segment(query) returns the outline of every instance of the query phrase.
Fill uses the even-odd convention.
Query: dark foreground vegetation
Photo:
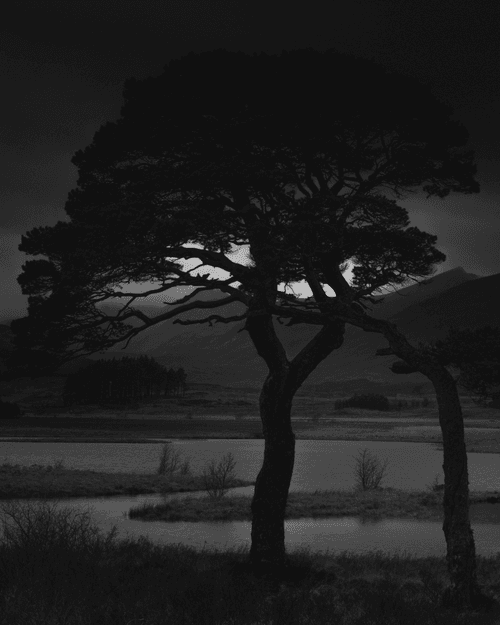
[[[66,509],[49,502],[23,504],[5,501],[1,506],[3,536],[0,545],[0,625],[7,625],[140,625],[249,625],[254,624],[313,625],[426,625],[457,624],[478,625],[498,623],[499,613],[494,601],[488,609],[462,614],[442,607],[440,601],[447,574],[445,558],[413,558],[384,555],[380,552],[363,555],[343,554],[312,554],[306,551],[291,552],[283,569],[264,575],[249,568],[247,548],[225,551],[199,551],[183,546],[158,546],[145,539],[118,539],[114,530],[105,535],[93,524],[89,513]],[[500,587],[500,557],[477,557],[478,578],[490,597],[494,598]]]

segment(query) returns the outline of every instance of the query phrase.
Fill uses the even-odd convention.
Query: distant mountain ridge
[[[244,323],[184,326],[167,321],[139,335],[129,346],[127,352],[149,354],[167,366],[183,366],[192,381],[241,387],[246,386],[260,387],[267,373],[266,365],[258,355],[246,332],[241,332]],[[423,340],[441,336],[447,332],[444,314],[449,314],[454,326],[473,327],[480,325],[499,325],[490,289],[497,292],[500,275],[481,278],[457,268],[435,276],[429,284],[408,286],[395,293],[377,297],[382,303],[372,306],[371,314],[375,317],[389,319],[397,323],[408,336]],[[311,375],[304,385],[327,388],[341,382],[356,380],[367,386],[363,379],[371,381],[375,385],[387,385],[427,383],[427,379],[420,374],[396,377],[388,368],[396,357],[376,357],[377,348],[387,346],[383,337],[347,326],[343,346],[325,359]],[[275,318],[275,327],[289,358],[293,358],[300,350],[319,330],[317,326],[295,325],[290,328],[279,324]],[[243,304],[235,303],[213,310],[200,310],[182,314],[181,319],[202,318],[214,312],[224,317],[244,312]],[[468,288],[474,291],[473,303],[466,306],[463,300],[470,299]],[[214,299],[214,294],[205,292],[203,299]],[[107,356],[124,354],[119,350],[114,350]]]
[[[104,354],[95,354],[91,358],[106,358],[145,354],[152,356],[167,367],[183,367],[188,375],[188,382],[215,384],[228,387],[247,387],[260,388],[267,374],[267,367],[256,351],[242,322],[191,325],[174,324],[171,319],[139,334],[125,350],[116,347]],[[429,284],[408,286],[395,293],[377,297],[382,303],[372,306],[372,316],[392,320],[414,343],[418,340],[433,340],[444,337],[450,327],[479,327],[485,325],[500,326],[496,303],[500,289],[500,274],[481,278],[457,268],[435,276]],[[388,367],[397,358],[393,356],[379,357],[374,355],[378,348],[387,346],[385,338],[347,325],[344,344],[321,363],[304,384],[305,388],[315,387],[318,391],[331,389],[372,390],[429,384],[422,374],[394,375]],[[305,325],[283,326],[275,319],[275,327],[289,358],[293,358],[319,330],[318,326]],[[181,319],[200,319],[214,313],[223,316],[241,314],[245,309],[243,304],[236,302],[219,308],[206,310],[201,309],[182,314]],[[166,309],[164,305],[149,304],[136,306],[150,313]],[[197,296],[201,301],[223,296],[220,292],[204,292]]]
[[[379,306],[373,305],[371,314],[376,317],[383,318],[389,318],[407,308],[415,305],[457,286],[479,279],[478,275],[467,273],[461,266],[430,278],[430,283],[426,284],[415,284],[399,289],[395,292],[384,296],[375,296],[377,300],[383,299],[383,303],[379,309],[383,311],[382,316],[378,314]]]

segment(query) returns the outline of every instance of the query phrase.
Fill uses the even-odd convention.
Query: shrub
[[[189,460],[182,461],[182,456],[181,452],[173,450],[170,442],[164,444],[160,453],[159,466],[156,472],[160,475],[171,475],[174,473],[179,472],[184,475],[188,474],[190,471],[190,465]]]
[[[89,555],[93,552],[100,551],[107,546],[113,544],[117,533],[116,527],[112,528],[107,536],[103,536],[101,531],[93,522],[89,511],[76,510],[68,507],[59,508],[57,502],[43,501],[35,503],[30,502],[10,501],[1,504],[0,509],[2,515],[3,543],[9,547],[29,553],[34,558],[51,558],[55,560],[65,551],[75,551]]]
[[[211,499],[220,499],[225,495],[227,491],[233,484],[236,478],[234,471],[236,463],[231,452],[228,452],[217,465],[214,459],[206,465],[202,475],[204,481],[205,489]]]
[[[390,408],[389,400],[386,396],[378,394],[368,394],[364,395],[357,395],[345,400],[335,400],[335,408],[338,409],[349,407],[365,408],[366,409],[388,411]]]
[[[4,419],[12,418],[16,418],[21,416],[21,409],[16,403],[6,402],[0,399],[0,418],[6,418]]]
[[[388,463],[387,460],[383,463],[370,453],[367,447],[360,451],[355,459],[355,464],[354,468],[356,485],[357,489],[365,491],[378,489],[385,476]]]

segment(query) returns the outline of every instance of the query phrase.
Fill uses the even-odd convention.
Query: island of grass
[[[33,465],[27,466],[4,463],[0,468],[0,499],[24,498],[29,499],[38,498],[42,499],[61,498],[151,494],[204,491],[205,487],[202,477],[189,474],[184,475],[177,473],[170,475],[127,473],[112,473],[66,468],[60,465],[52,466]],[[233,482],[233,486],[247,486],[255,483],[237,479]]]
[[[427,491],[407,491],[388,488],[366,491],[339,491],[293,492],[289,494],[285,519],[355,516],[375,520],[385,518],[404,518],[433,521],[443,521],[443,492]],[[168,522],[183,521],[191,522],[234,521],[250,521],[252,517],[251,512],[251,496],[227,496],[216,500],[208,497],[194,498],[189,496],[155,505],[146,504],[131,508],[128,518],[149,521],[164,521]],[[474,492],[469,496],[472,503],[500,501],[498,494]]]

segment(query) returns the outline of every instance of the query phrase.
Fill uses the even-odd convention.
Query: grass
[[[202,476],[184,475],[177,474],[169,475],[126,473],[109,473],[87,470],[81,470],[66,468],[60,463],[53,466],[32,465],[28,467],[4,462],[0,467],[0,499],[23,498],[47,498],[92,497],[118,495],[131,495],[203,491],[205,488]],[[246,486],[254,483],[236,479],[235,486]]]
[[[314,553],[304,550],[290,552],[286,567],[272,575],[257,576],[247,564],[248,548],[221,551],[201,550],[179,545],[158,546],[143,538],[118,540],[114,531],[104,534],[93,524],[88,513],[61,508],[50,502],[20,504],[10,502],[1,504],[4,532],[0,545],[0,625],[165,625],[417,625],[480,625],[497,623],[500,615],[498,604],[490,606],[490,612],[461,614],[441,607],[440,599],[447,580],[445,558],[410,558],[403,555],[388,556],[378,552],[363,555]],[[490,596],[497,599],[500,586],[500,561],[498,557],[477,557],[479,583]]]
[[[285,519],[355,516],[373,520],[398,517],[418,520],[443,521],[443,493],[424,491],[405,491],[389,488],[371,491],[342,491],[290,492]],[[145,504],[131,508],[128,515],[132,519],[141,519],[145,521],[186,521],[190,522],[235,521],[251,521],[251,496],[227,496],[217,503],[207,498],[194,498],[188,497],[155,505]],[[485,502],[498,499],[486,493],[471,493],[471,503]]]

